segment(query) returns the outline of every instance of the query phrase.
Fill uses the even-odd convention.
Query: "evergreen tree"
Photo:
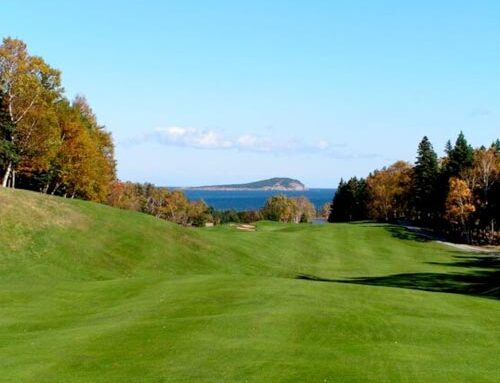
[[[431,221],[437,209],[436,200],[436,183],[438,179],[439,173],[437,156],[427,136],[424,136],[419,145],[417,158],[413,173],[413,187],[414,207],[417,219],[427,223]]]
[[[491,147],[495,149],[498,155],[500,155],[500,139],[498,139],[492,143]]]
[[[452,145],[450,140],[448,140],[445,145],[445,150],[444,148],[445,153],[449,156],[450,153],[453,149]]]
[[[357,221],[367,219],[367,202],[368,198],[367,193],[368,193],[366,180],[363,178],[358,179],[357,180],[355,176],[353,180],[352,178],[353,185],[351,186],[354,190],[354,199],[353,212],[352,219]]]
[[[346,200],[346,184],[342,178],[341,179],[335,192],[330,208],[330,212],[327,220],[331,223],[334,222],[338,222],[347,221],[345,212]]]
[[[474,156],[474,152],[472,147],[468,143],[462,131],[460,132],[453,147],[450,141],[448,141],[445,147],[446,156],[444,159],[443,165],[440,172],[437,184],[438,185],[437,200],[440,218],[442,218],[446,212],[445,204],[449,189],[449,182],[452,177],[456,177],[460,178],[464,172],[472,167]]]
[[[328,219],[329,222],[348,222],[358,220],[366,219],[366,181],[363,179],[358,179],[354,177],[345,182],[341,179],[333,199],[330,212]]]
[[[460,132],[453,148],[447,147],[446,151],[447,153],[447,160],[445,169],[448,177],[455,177],[460,176],[461,173],[472,166],[474,157],[474,151],[471,145],[470,146],[464,136],[463,132]]]

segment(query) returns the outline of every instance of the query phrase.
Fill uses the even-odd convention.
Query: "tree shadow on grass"
[[[403,240],[408,240],[420,242],[426,242],[430,241],[430,237],[426,235],[409,230],[404,227],[400,226],[388,225],[384,229],[388,232],[395,238]]]
[[[459,272],[443,273],[405,273],[374,277],[362,277],[346,279],[332,279],[317,277],[313,275],[301,274],[297,275],[296,279],[320,282],[330,282],[391,287],[437,292],[471,295],[492,299],[500,300],[500,257],[497,255],[485,255],[469,256],[455,256],[455,261],[451,263],[438,263],[442,266],[454,266],[464,269]]]
[[[391,234],[395,238],[405,240],[410,240],[419,242],[440,241],[447,241],[446,237],[437,233],[432,230],[418,227],[414,227],[410,229],[406,227],[398,225],[386,225],[385,230]]]
[[[383,223],[378,223],[375,221],[370,221],[367,220],[363,221],[352,221],[347,223],[350,225],[355,225],[360,226],[373,228],[380,227],[385,227],[389,224]]]
[[[416,228],[413,230],[407,229],[406,227],[398,225],[383,223],[376,223],[368,221],[359,221],[355,222],[350,222],[351,225],[357,225],[369,228],[382,228],[386,231],[390,233],[394,238],[405,240],[409,240],[421,242],[427,242],[431,240],[443,240],[444,238],[439,237],[432,231],[427,229],[414,227]]]

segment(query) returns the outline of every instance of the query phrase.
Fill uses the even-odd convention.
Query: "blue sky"
[[[495,1],[279,1],[88,1],[23,1],[5,0],[1,6],[0,35],[18,37],[27,43],[31,53],[43,56],[51,65],[62,70],[65,88],[70,98],[79,93],[87,97],[99,119],[114,134],[120,179],[150,181],[160,185],[194,185],[248,181],[275,176],[297,177],[311,187],[335,187],[341,177],[364,176],[370,171],[399,159],[413,161],[417,144],[423,135],[428,135],[440,155],[448,137],[454,139],[461,129],[473,145],[488,144],[500,134],[500,1]]]

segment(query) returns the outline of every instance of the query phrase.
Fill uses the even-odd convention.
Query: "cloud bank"
[[[352,153],[348,148],[346,144],[333,144],[329,141],[325,139],[320,139],[314,142],[288,137],[279,137],[246,133],[235,136],[231,136],[226,134],[222,131],[214,129],[200,129],[189,127],[172,126],[159,128],[139,139],[134,139],[128,143],[137,144],[145,142],[155,142],[163,145],[193,148],[207,150],[234,150],[248,152],[254,152],[280,154],[289,154],[293,153],[297,154],[318,153],[340,159],[361,158],[371,158],[378,157],[378,154],[360,154]]]
[[[220,131],[212,129],[199,129],[187,127],[171,126],[172,127],[158,128],[152,133],[146,136],[146,141],[155,141],[165,145],[191,147],[201,149],[221,150],[228,149],[234,149],[242,151],[265,152],[272,152],[276,153],[294,151],[311,151],[326,150],[334,146],[325,140],[320,140],[315,143],[307,143],[301,140],[290,138],[280,138],[247,133],[236,136],[229,136]]]

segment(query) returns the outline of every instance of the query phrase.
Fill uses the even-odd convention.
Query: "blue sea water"
[[[284,194],[292,197],[305,196],[314,204],[317,209],[321,208],[326,202],[331,202],[336,189],[315,189],[317,188],[303,191],[226,191],[200,190],[183,190],[189,200],[204,200],[206,204],[213,207],[218,210],[224,210],[233,209],[237,211],[254,210],[259,209],[264,206],[267,199],[272,196],[280,194]]]

